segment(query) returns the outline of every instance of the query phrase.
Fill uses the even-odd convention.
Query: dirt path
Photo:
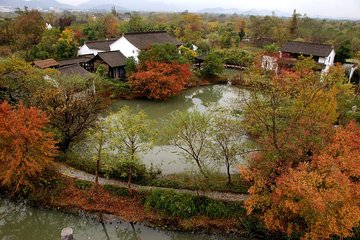
[[[132,189],[139,190],[145,190],[149,191],[155,189],[167,190],[171,190],[180,193],[187,193],[195,195],[203,195],[216,200],[227,201],[239,202],[245,200],[248,196],[245,194],[223,193],[221,192],[205,192],[201,191],[198,193],[192,190],[180,189],[166,188],[150,186],[145,186],[134,184],[131,185]],[[65,165],[61,163],[56,163],[57,166],[60,173],[66,176],[88,181],[95,182],[95,175],[90,174],[85,172]],[[110,184],[113,185],[127,188],[127,183],[122,181],[103,178],[99,177],[99,184],[102,185]]]

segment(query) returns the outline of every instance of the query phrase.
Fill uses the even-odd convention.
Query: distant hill
[[[101,5],[99,5],[100,0],[89,0],[89,1],[78,6],[77,7],[77,8],[84,9],[97,9],[106,7],[106,9],[109,7],[116,5],[120,8],[125,9],[132,11],[166,11],[170,12],[174,11],[174,9],[171,5],[160,2],[144,0],[120,0],[122,1],[116,0],[103,0],[101,1]]]
[[[233,14],[248,15],[261,16],[272,15],[273,11],[274,12],[276,16],[283,17],[289,17],[293,14],[285,12],[284,12],[277,10],[267,10],[261,9],[263,10],[253,9],[245,11],[242,11],[238,9],[234,8],[227,9],[225,8],[206,8],[198,11],[200,13],[228,14]]]
[[[30,8],[45,9],[50,9],[54,8],[59,9],[71,9],[75,7],[66,4],[60,3],[55,0],[1,0],[0,2],[0,6],[6,6],[4,7],[14,8],[14,9],[18,7],[23,9],[25,5],[26,6]]]

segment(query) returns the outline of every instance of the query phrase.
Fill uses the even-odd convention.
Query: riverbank
[[[101,213],[114,215],[125,221],[132,223],[143,223],[147,226],[179,231],[202,232],[217,234],[236,235],[240,237],[246,235],[246,229],[243,224],[246,219],[245,213],[241,206],[223,202],[219,203],[221,206],[234,208],[232,209],[231,217],[211,217],[204,214],[199,214],[195,211],[191,216],[182,217],[174,215],[149,207],[148,202],[148,198],[153,192],[133,190],[134,195],[130,197],[126,189],[118,187],[109,187],[112,185],[96,186],[91,182],[80,180],[65,176],[56,175],[49,181],[26,196],[30,204],[34,206],[40,206],[52,209],[62,210],[68,212],[74,212],[85,211],[91,213]],[[183,195],[175,194],[178,198],[179,202],[172,202],[176,205],[184,199],[189,200],[187,193]],[[194,201],[201,201],[200,205],[203,206],[207,199],[203,197],[190,197]],[[166,194],[173,196],[172,192]],[[238,208],[235,215],[234,209]]]

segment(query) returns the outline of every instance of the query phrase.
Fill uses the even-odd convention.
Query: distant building
[[[152,45],[159,44],[173,44],[177,46],[181,46],[181,43],[171,36],[165,31],[154,31],[152,32],[141,32],[127,33],[123,34],[120,38],[116,39],[105,40],[95,41],[88,41],[84,43],[84,45],[79,48],[78,55],[92,54],[96,55],[100,52],[115,51],[120,51],[126,58],[133,57],[137,60],[137,56],[141,50],[149,49]]]
[[[299,56],[312,57],[317,63],[325,65],[325,72],[334,64],[335,54],[336,54],[333,46],[329,45],[306,42],[289,41],[289,42],[284,43],[280,51],[280,58],[293,58],[297,59]]]
[[[278,70],[285,69],[292,67],[300,56],[309,57],[313,58],[318,64],[318,69],[327,72],[330,68],[330,66],[334,65],[335,54],[336,54],[333,46],[329,45],[306,42],[289,41],[289,42],[284,43],[278,54],[274,53],[263,56],[261,64],[262,68],[269,70],[273,70],[277,72]]]
[[[33,62],[32,65],[36,66],[37,67],[42,69],[51,68],[56,68],[60,65],[59,64],[56,60],[52,59],[46,59],[44,60],[38,60]]]

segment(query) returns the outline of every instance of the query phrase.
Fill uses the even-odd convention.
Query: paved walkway
[[[187,193],[195,195],[202,195],[217,200],[225,201],[240,202],[246,199],[248,196],[245,194],[224,193],[220,192],[205,192],[201,191],[197,192],[192,190],[180,189],[167,188],[151,186],[144,186],[136,184],[131,184],[132,189],[149,191],[154,189],[165,190],[171,190],[180,193]],[[85,172],[65,165],[61,163],[56,163],[57,166],[60,173],[66,176],[88,181],[95,182],[95,175],[90,174]],[[116,186],[127,188],[128,184],[122,181],[103,178],[99,177],[99,184],[102,185],[110,184]]]

